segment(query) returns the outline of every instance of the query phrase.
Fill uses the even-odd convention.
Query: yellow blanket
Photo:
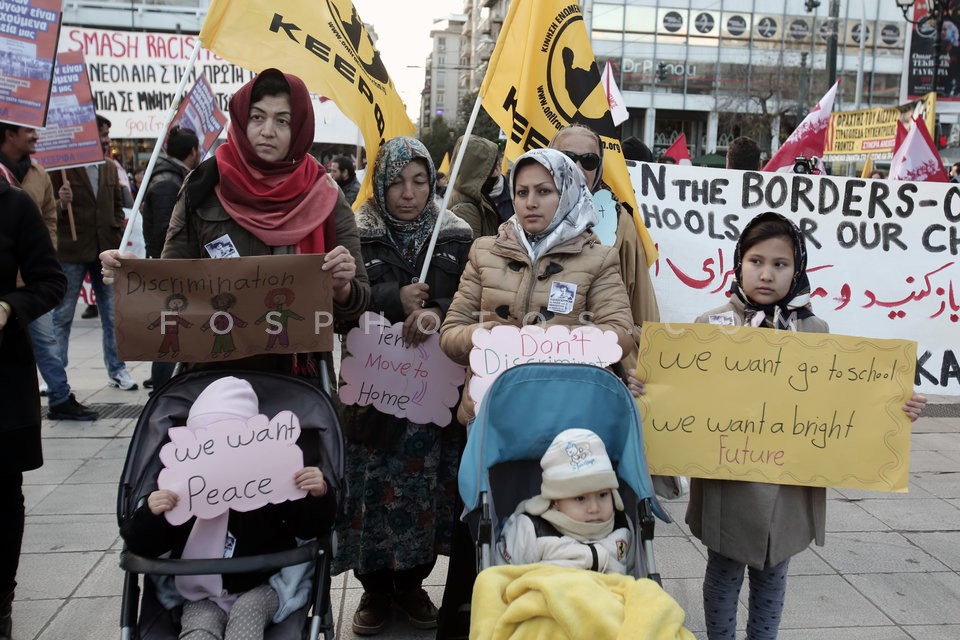
[[[671,596],[653,581],[617,574],[606,574],[541,564],[493,567],[479,573],[473,592],[470,636],[471,640],[672,640],[694,640],[693,634],[683,627],[685,613]]]

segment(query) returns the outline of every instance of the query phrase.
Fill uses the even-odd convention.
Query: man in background
[[[756,171],[760,169],[761,152],[757,142],[748,137],[742,136],[733,140],[730,144],[728,148],[726,160],[726,168],[729,169]]]
[[[169,132],[166,143],[166,155],[159,157],[144,194],[141,209],[144,236],[147,258],[160,259],[173,209],[185,178],[200,162],[199,139],[195,132],[187,128],[173,127]],[[151,377],[143,383],[145,388],[159,388],[172,377],[176,365],[171,362],[152,362]]]
[[[51,181],[45,170],[30,157],[36,150],[38,135],[35,129],[0,122],[0,163],[7,168],[15,180],[14,184],[24,190],[36,204],[48,229],[54,248],[57,248],[57,205]],[[71,390],[54,331],[54,310],[35,319],[28,326],[37,366],[47,387],[48,405],[48,419],[86,421],[97,420],[98,414],[77,401]]]
[[[115,336],[112,286],[104,285],[99,258],[100,252],[120,247],[125,221],[120,180],[116,164],[106,156],[103,163],[73,168],[53,174],[51,179],[59,197],[58,238],[58,257],[68,281],[65,297],[55,311],[54,324],[59,342],[60,356],[64,366],[68,365],[68,345],[78,297],[84,278],[88,273],[96,297],[101,319],[103,357],[110,385],[125,390],[135,390],[139,387],[118,357]],[[110,121],[98,114],[97,121],[101,142],[104,148],[109,148]],[[67,210],[71,205],[76,231],[76,240],[72,239]]]
[[[348,203],[353,205],[356,199],[361,185],[357,179],[355,166],[353,162],[349,157],[343,156],[338,156],[332,159],[330,167],[330,174],[340,187]]]

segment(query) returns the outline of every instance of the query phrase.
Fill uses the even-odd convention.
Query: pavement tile
[[[122,469],[122,463],[118,463],[117,459],[109,458],[93,458],[84,462],[68,479],[68,484],[110,484],[119,485]]]
[[[865,511],[861,506],[862,500],[828,500],[825,529],[827,533],[839,531],[878,531],[887,530],[888,526]]]
[[[662,577],[679,578],[702,578],[705,572],[706,562],[702,545],[684,537],[656,538],[653,543],[655,559],[658,571]]]
[[[67,601],[60,599],[22,600],[18,599],[13,604],[13,623],[14,637],[19,639],[36,638],[42,630],[49,622],[65,605]]]
[[[891,624],[890,619],[872,602],[855,589],[841,575],[802,576],[798,575],[788,577],[786,600],[782,617],[781,628],[788,629],[879,626]],[[747,592],[746,583],[741,595],[741,601],[745,602]]]
[[[838,573],[845,574],[942,571],[948,569],[945,565],[924,551],[901,534],[893,532],[840,532],[830,534],[825,547],[815,547],[815,553],[821,557]]]
[[[939,499],[918,499],[910,501],[873,500],[863,500],[859,504],[865,511],[891,528],[902,531],[926,531],[955,530],[960,529],[960,509],[952,508],[946,501]]]
[[[69,638],[102,639],[119,637],[120,631],[119,625],[121,602],[121,597],[96,597],[94,598],[75,598],[70,600],[38,637],[37,640],[64,640]],[[83,632],[82,636],[77,635],[79,630]]]
[[[960,451],[960,433],[922,433],[911,436],[911,450],[946,451]]]
[[[33,514],[116,514],[117,484],[83,484],[71,485],[59,486],[56,491],[42,499],[29,513]]]
[[[66,459],[79,459],[84,460],[93,456],[110,443],[112,439],[104,438],[83,438],[78,437],[69,439],[53,438],[44,438],[42,443],[44,460]]]
[[[948,472],[926,473],[919,476],[915,479],[915,484],[920,487],[929,495],[941,498],[960,498],[960,470],[953,472]]]
[[[869,574],[847,576],[847,580],[862,594],[877,606],[896,623],[902,625],[918,625],[943,624],[960,625],[960,609],[957,605],[960,600],[960,576],[955,572],[934,573],[919,573]]]
[[[79,598],[101,596],[105,597],[122,595],[124,573],[118,565],[119,553],[110,551],[103,554],[90,573],[83,579],[74,596]]]
[[[886,626],[888,627],[818,628],[788,629],[781,627],[777,640],[912,640],[912,637],[902,630],[894,626]]]
[[[684,578],[680,579],[668,578],[663,578],[663,588],[680,606],[686,613],[684,625],[688,630],[698,634],[704,632],[706,628],[704,619],[702,603],[702,588],[703,580],[701,576],[696,578]],[[739,613],[739,618],[742,622],[738,625],[738,629],[743,629],[745,625],[746,610],[742,604],[738,607]]]
[[[913,450],[911,452],[910,467],[911,473],[924,472],[948,472],[957,471],[960,460],[960,451],[939,452],[937,451],[921,451]]]
[[[115,518],[105,518],[101,515],[76,515],[67,517],[61,514],[53,516],[28,516],[26,523],[23,544],[23,553],[32,553],[102,551],[113,548],[119,536]]]
[[[945,564],[955,571],[960,571],[960,531],[950,531],[946,532],[912,533],[903,533],[908,540]]]
[[[904,627],[905,631],[912,635],[910,637],[920,640],[955,640],[960,637],[960,625],[925,625],[921,626],[908,626]]]
[[[28,485],[61,484],[72,474],[85,463],[83,459],[46,459],[42,467],[38,469],[24,473],[24,485]]]
[[[102,552],[64,552],[60,553],[22,553],[17,577],[18,583],[16,594],[17,599],[27,600],[57,598],[66,598],[70,596],[103,554]]]

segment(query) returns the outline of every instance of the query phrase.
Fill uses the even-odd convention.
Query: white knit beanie
[[[595,433],[587,429],[566,429],[556,436],[541,459],[542,478],[540,495],[526,501],[524,508],[528,513],[539,515],[549,509],[552,500],[574,497],[606,489],[613,491],[616,509],[623,510],[622,501],[617,491],[619,483],[603,442]]]
[[[199,394],[191,407],[187,420],[187,428],[194,428],[207,427],[219,421],[230,419],[237,419],[246,420],[259,414],[258,397],[249,382],[230,376],[226,376],[211,383]]]

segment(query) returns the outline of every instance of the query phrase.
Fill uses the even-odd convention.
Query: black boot
[[[12,636],[12,606],[14,598],[14,593],[10,592],[0,596],[0,640],[11,640]]]

